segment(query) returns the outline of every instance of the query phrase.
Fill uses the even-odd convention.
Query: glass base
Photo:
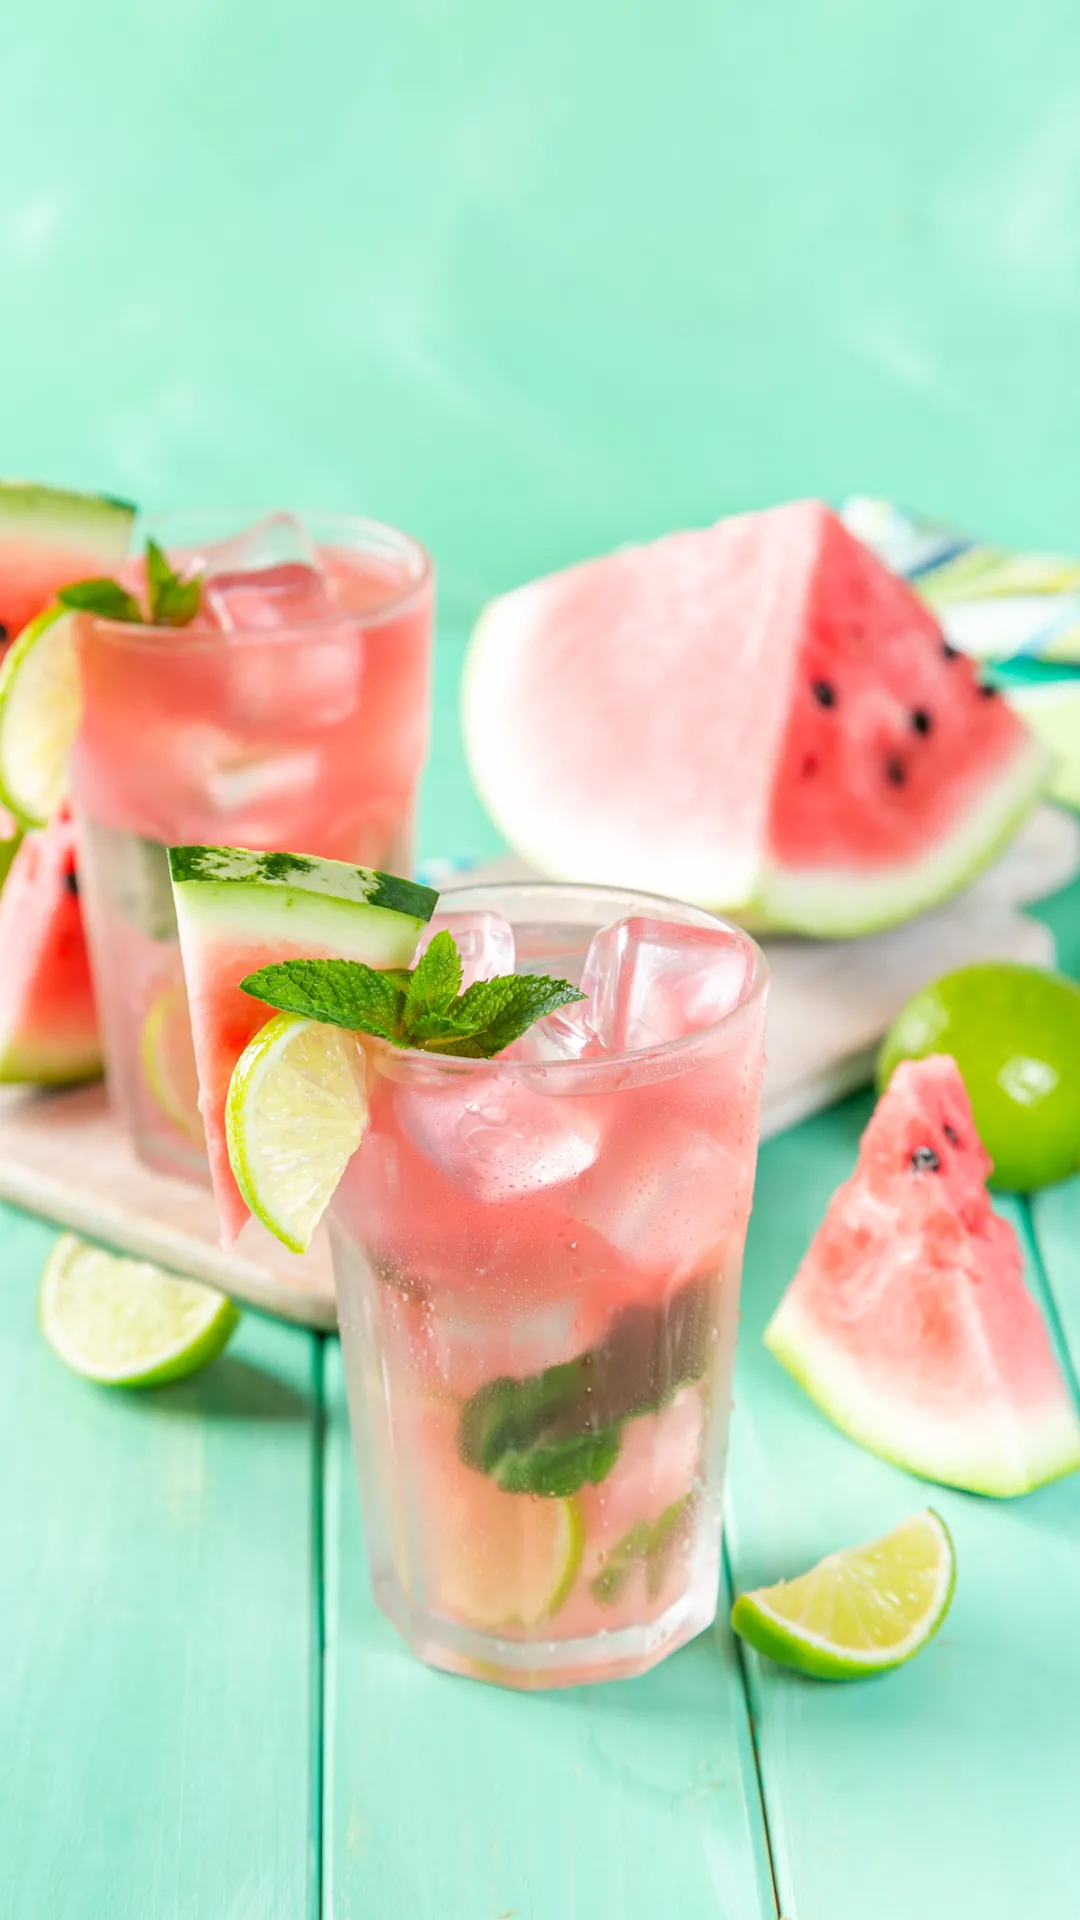
[[[393,1575],[382,1575],[372,1581],[376,1602],[419,1660],[434,1667],[515,1690],[546,1690],[635,1677],[645,1673],[712,1625],[717,1614],[718,1577],[701,1580],[684,1591],[662,1615],[646,1624],[573,1639],[534,1639],[519,1641],[481,1633],[410,1605]]]

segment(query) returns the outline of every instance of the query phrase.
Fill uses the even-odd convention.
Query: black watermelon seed
[[[979,685],[978,691],[981,698],[985,699],[996,698],[999,694],[999,689],[996,685],[985,682]]]
[[[959,1148],[961,1143],[957,1133],[949,1123],[945,1123],[943,1129],[946,1140],[954,1147]]]
[[[914,731],[925,736],[931,732],[933,725],[932,715],[924,707],[911,711],[910,722]]]
[[[929,1172],[935,1172],[940,1169],[940,1157],[932,1147],[926,1146],[920,1146],[915,1148],[910,1157],[911,1170],[916,1173]]]
[[[78,896],[79,889],[77,875],[75,869],[71,867],[64,877],[64,883],[68,891]]]
[[[902,786],[907,780],[907,771],[903,761],[899,757],[893,756],[886,762],[885,771],[887,780],[895,786]]]
[[[836,690],[829,681],[818,679],[812,683],[812,691],[815,699],[821,707],[828,708],[833,707],[837,700]]]
[[[6,642],[9,636],[9,629],[5,623],[0,622],[0,644]]]
[[[941,646],[942,652],[945,658],[950,660],[958,657],[959,650],[950,643],[947,639],[943,638],[941,642]]]

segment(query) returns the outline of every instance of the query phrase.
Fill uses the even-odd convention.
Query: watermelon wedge
[[[75,831],[64,813],[46,828],[26,834],[17,849],[0,896],[0,1083],[27,1082],[56,1086],[96,1078],[103,1068],[95,1006],[75,875]]]
[[[26,481],[0,480],[0,642],[14,638],[50,601],[60,587],[80,578],[111,572],[126,551],[136,508],[112,498],[75,493]]]
[[[970,880],[1014,831],[1048,781],[1049,758],[1028,728],[949,646],[927,608],[819,503],[807,501],[730,519],[579,565],[509,593],[485,610],[470,643],[463,684],[463,729],[477,789],[511,846],[541,872],[561,879],[642,887],[720,908],[751,924],[830,936],[856,935],[902,920],[942,899]]]
[[[899,1065],[864,1134],[855,1173],[834,1195],[823,1223],[765,1334],[766,1345],[838,1426],[865,1447],[926,1478],[990,1496],[1019,1495],[1080,1466],[1080,1425],[1038,1307],[1024,1283],[1022,1250],[1010,1225],[992,1212],[985,1182],[992,1165],[976,1133],[964,1082],[952,1057],[937,1055]]]
[[[439,897],[433,890],[370,870],[297,854],[199,846],[170,848],[169,857],[199,1080],[199,1097],[224,1247],[232,1245],[249,1215],[230,1167],[225,1127],[225,1107],[233,1068],[250,1041],[272,1015],[267,1005],[243,992],[239,982],[261,967],[292,958],[339,958],[360,961],[377,968],[407,967]]]

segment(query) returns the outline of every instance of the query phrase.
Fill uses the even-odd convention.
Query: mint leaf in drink
[[[532,975],[510,975],[476,983],[461,994],[462,962],[452,935],[446,930],[437,933],[415,968],[383,973],[355,961],[293,959],[261,969],[241,982],[244,991],[276,1008],[379,1037],[403,1048],[416,1048],[452,1058],[492,1058],[524,1033],[538,1018],[584,996],[566,981]]]
[[[198,575],[185,580],[174,570],[162,548],[150,537],[146,543],[146,566],[150,624],[179,627],[189,624],[199,610],[202,596],[201,580]]]
[[[268,965],[242,980],[241,990],[277,1009],[355,1031],[365,1032],[400,1045],[401,1016],[406,997],[399,971],[383,973],[360,962],[345,960],[296,960]]]
[[[60,589],[57,597],[61,605],[71,610],[88,612],[101,618],[126,623],[143,623],[143,613],[134,596],[113,579],[95,577],[72,583]]]

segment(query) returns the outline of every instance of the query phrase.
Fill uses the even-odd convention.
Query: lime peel
[[[73,616],[55,603],[31,621],[14,642],[0,669],[0,799],[25,829],[45,826],[61,804],[67,791],[69,755],[81,718],[81,693],[74,641]]]
[[[201,1283],[172,1274],[151,1263],[113,1254],[66,1232],[57,1242],[42,1273],[39,1307],[42,1330],[52,1350],[73,1371],[97,1384],[146,1389],[185,1377],[207,1365],[224,1349],[240,1320],[239,1312],[227,1297]]]
[[[245,1204],[287,1248],[304,1253],[347,1164],[368,1127],[364,1066],[361,1044],[351,1032],[284,1012],[267,1021],[246,1048],[233,1071],[226,1103],[225,1125],[230,1164]]]
[[[740,1595],[730,1616],[734,1631],[768,1658],[820,1679],[845,1680],[888,1671],[910,1660],[938,1631],[949,1610],[955,1588],[956,1568],[952,1538],[940,1515],[928,1508],[914,1515],[887,1534],[869,1543],[830,1554],[804,1575]]]

